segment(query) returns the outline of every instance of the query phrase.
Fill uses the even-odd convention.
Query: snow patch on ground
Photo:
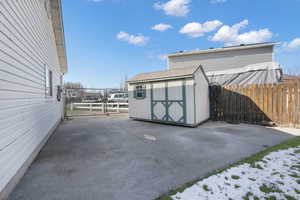
[[[221,173],[209,177],[198,182],[192,186],[186,189],[182,193],[178,193],[171,197],[174,200],[206,200],[229,199],[262,199],[274,197],[278,200],[285,199],[289,200],[296,199],[300,199],[300,145],[299,147],[282,150],[268,154],[260,161],[253,164],[245,164],[231,168]]]
[[[155,136],[145,134],[144,137],[145,139],[149,140],[156,141],[156,137],[153,137]]]

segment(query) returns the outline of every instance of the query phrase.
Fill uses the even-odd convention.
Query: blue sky
[[[119,87],[121,82],[126,76],[130,77],[138,73],[166,69],[165,54],[182,50],[206,49],[212,47],[220,47],[233,44],[272,41],[279,41],[283,43],[277,47],[275,58],[288,71],[300,70],[300,0],[160,0],[62,0],[69,70],[65,77],[65,81],[81,82],[85,87]]]

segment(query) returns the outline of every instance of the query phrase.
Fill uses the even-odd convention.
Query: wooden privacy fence
[[[277,84],[254,85],[242,86],[210,86],[211,118],[215,120],[237,122],[242,122],[260,124],[274,124],[279,126],[300,128],[300,80],[294,80]]]

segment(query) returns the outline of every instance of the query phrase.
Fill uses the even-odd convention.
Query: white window
[[[48,96],[52,97],[50,96],[53,96],[53,77],[51,69],[50,71],[46,66],[45,71],[45,93],[46,97]]]

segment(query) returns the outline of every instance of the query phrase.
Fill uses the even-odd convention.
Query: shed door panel
[[[152,86],[152,103],[151,101],[152,107],[152,120],[165,121],[167,120],[166,109],[167,111],[166,98],[166,83],[164,82],[160,82],[156,83],[153,83]]]
[[[152,120],[176,123],[181,124],[186,124],[186,114],[185,91],[185,80],[178,80],[176,81],[172,81],[156,83],[152,83],[152,102],[151,100],[152,108]]]
[[[183,99],[182,90],[182,81],[170,81],[166,84],[168,84],[168,100],[181,100]]]
[[[165,100],[166,98],[165,82],[160,82],[156,83],[153,83],[152,87],[153,89],[153,100]]]

